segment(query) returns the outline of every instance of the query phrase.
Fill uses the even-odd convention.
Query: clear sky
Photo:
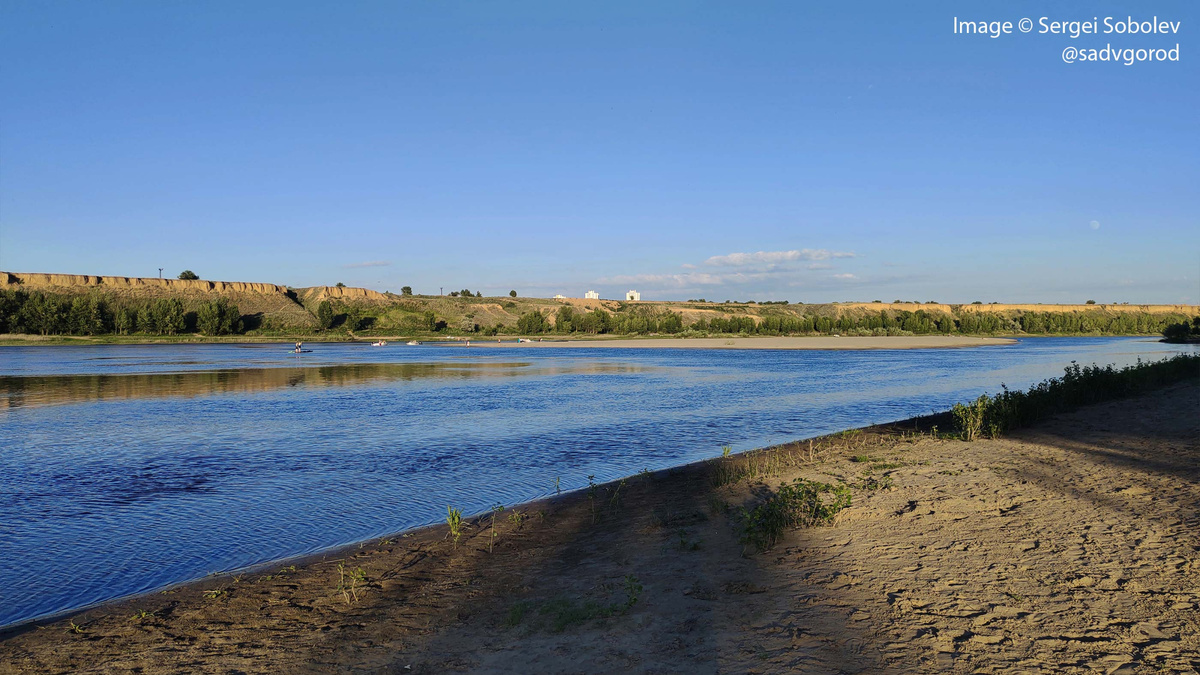
[[[647,299],[934,300],[945,302],[1200,302],[1200,3],[1190,1],[927,3],[867,2],[81,2],[0,0],[0,270],[147,276],[191,269],[208,279],[262,281],[299,286],[338,283],[395,291],[409,284],[420,294],[468,288],[482,292],[615,297],[634,287]],[[1127,19],[1179,21],[1178,34],[1039,35],[1038,20]],[[1063,48],[1175,48],[1179,61],[1063,63]],[[1034,32],[991,37],[953,33],[953,19],[1036,23]]]

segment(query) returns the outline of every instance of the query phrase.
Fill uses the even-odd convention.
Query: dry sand
[[[957,672],[1195,673],[1200,664],[1200,513],[1200,384],[1188,383],[1142,397],[1088,408],[1000,439],[966,443],[880,429],[818,441],[811,463],[804,443],[791,452],[800,465],[768,481],[770,487],[797,476],[855,483],[854,504],[830,526],[793,531],[769,553],[741,555],[734,512],[769,486],[759,483],[713,489],[704,464],[633,478],[614,496],[615,484],[598,488],[594,515],[586,491],[523,507],[520,527],[500,516],[493,553],[486,521],[476,521],[456,550],[440,527],[326,556],[298,566],[223,577],[87,612],[68,619],[0,640],[0,672],[596,673]],[[556,609],[619,605],[627,600],[627,576],[643,586],[630,610],[555,626]],[[337,590],[339,565],[364,571],[368,581],[351,596]],[[864,480],[886,476],[893,487],[866,490]],[[133,618],[139,608],[155,614]]]
[[[837,350],[899,349],[938,348],[1012,344],[1014,340],[1003,338],[931,335],[932,336],[801,337],[672,338],[597,339],[591,340],[546,340],[539,342],[516,342],[508,339],[500,343],[486,338],[470,341],[471,348],[479,347],[524,349],[553,347],[588,348],[670,348],[693,349],[762,349],[801,350],[806,349]],[[460,341],[450,344],[466,344]]]

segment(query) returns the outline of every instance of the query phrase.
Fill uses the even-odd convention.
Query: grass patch
[[[526,622],[534,630],[542,629],[557,633],[594,621],[605,619],[625,614],[639,602],[643,587],[636,576],[626,575],[623,580],[624,600],[620,602],[603,603],[592,600],[578,600],[566,597],[558,597],[540,604],[524,601],[519,602],[510,607],[507,617],[503,623],[508,627],[516,627]]]

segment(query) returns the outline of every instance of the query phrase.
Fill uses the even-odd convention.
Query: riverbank
[[[470,342],[471,347],[524,349],[529,348],[650,348],[765,350],[851,350],[956,348],[1011,344],[1016,341],[1008,338],[928,335],[924,336],[888,336],[848,337],[826,336],[800,337],[791,336],[763,337],[656,338],[548,340],[516,343],[512,341],[498,342],[485,339]]]
[[[530,341],[518,342],[516,337],[447,340],[439,336],[419,339],[425,345],[466,346],[469,340],[470,347],[527,349],[555,347],[586,348],[672,348],[695,349],[842,349],[848,350],[950,348],[1011,344],[1015,339],[1003,337],[990,337],[929,335],[920,336],[841,337],[827,336],[811,336],[747,337],[739,336],[692,338],[626,337],[583,339],[565,337],[535,338]],[[330,339],[329,335],[272,337],[225,336],[208,338],[192,335],[165,337],[119,336],[45,336],[0,334],[0,346],[50,346],[54,345],[236,343],[262,344],[267,343],[290,344],[300,341],[314,344],[348,342],[362,343],[386,340],[389,347],[402,348],[412,338],[403,336],[371,336],[352,340]]]
[[[1067,414],[1004,438],[967,443],[933,436],[934,418],[846,433],[763,453],[640,476],[499,512],[493,533],[489,516],[470,519],[457,546],[442,525],[308,559],[220,577],[104,606],[54,623],[0,637],[0,670],[19,672],[325,672],[351,670],[371,672],[605,672],[952,671],[997,672],[1075,667],[1122,673],[1144,668],[1187,670],[1200,652],[1200,570],[1192,565],[1200,520],[1200,425],[1194,413],[1200,387],[1193,382]],[[739,543],[738,508],[755,504],[764,490],[795,478],[850,484],[854,501],[829,526],[792,531],[765,554]],[[743,474],[758,457],[759,476],[719,486],[713,476]]]

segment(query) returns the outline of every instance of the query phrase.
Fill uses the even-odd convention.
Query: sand
[[[518,508],[524,517],[519,526],[500,515],[492,553],[487,520],[476,520],[456,548],[439,527],[338,552],[281,571],[279,564],[111,605],[0,639],[1,672],[365,672],[640,673],[907,672],[1194,672],[1200,664],[1200,513],[1200,384],[1188,383],[1145,396],[1083,409],[1000,439],[967,443],[879,428],[817,441],[811,459],[803,442],[791,452],[798,465],[764,482],[712,488],[711,466],[695,465],[597,488],[594,513],[586,491]],[[737,506],[753,504],[765,489],[797,476],[855,483],[854,504],[828,526],[793,531],[767,553],[744,552],[737,539]],[[353,593],[338,591],[339,565],[367,576]],[[629,580],[642,587],[627,611]],[[891,482],[891,487],[868,489],[867,478]],[[616,608],[601,618],[596,607]]]
[[[676,338],[599,339],[591,340],[544,340],[540,342],[516,342],[509,338],[502,342],[484,338],[470,341],[470,347],[517,349],[540,348],[655,348],[710,349],[851,350],[940,348],[1012,344],[1014,340],[1001,338],[931,335],[933,336],[799,337]],[[450,344],[466,344],[461,341]]]

